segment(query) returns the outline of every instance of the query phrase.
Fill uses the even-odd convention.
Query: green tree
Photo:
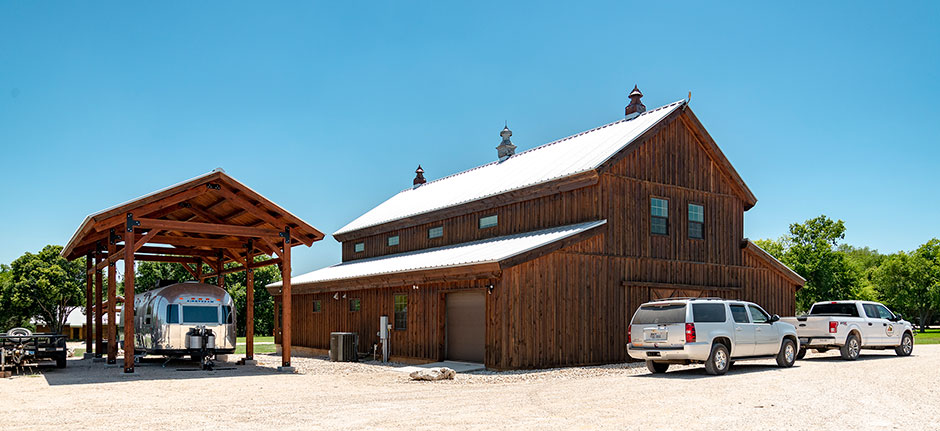
[[[18,324],[12,305],[12,300],[6,297],[10,292],[10,288],[12,281],[12,271],[8,265],[0,265],[0,331],[16,326],[23,326]]]
[[[860,284],[860,275],[849,262],[845,254],[836,249],[840,240],[844,239],[845,229],[843,220],[835,221],[824,215],[800,223],[790,224],[789,233],[777,241],[769,240],[759,240],[754,242],[807,280],[805,286],[796,293],[797,310],[806,310],[815,302],[836,299],[852,299],[858,297]]]
[[[886,256],[881,254],[876,250],[865,247],[856,247],[846,244],[842,244],[838,246],[838,251],[844,254],[851,268],[857,275],[859,282],[856,298],[863,300],[876,301],[880,300],[879,294],[873,280],[874,274],[878,268],[884,261]]]
[[[907,314],[917,316],[921,332],[924,332],[934,312],[940,308],[940,240],[934,238],[910,253],[901,252],[888,256],[874,273],[874,280],[882,301],[895,310]]]
[[[30,318],[37,317],[45,323],[55,332],[60,332],[70,312],[84,303],[85,297],[85,258],[80,258],[70,262],[60,256],[62,246],[48,245],[37,254],[27,253],[12,262],[5,284],[0,302],[5,304],[8,323],[21,324],[27,323]]]

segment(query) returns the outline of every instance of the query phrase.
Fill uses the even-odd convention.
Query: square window
[[[397,246],[399,243],[399,237],[400,236],[396,235],[395,236],[391,236],[387,238],[387,246]]]
[[[656,198],[651,198],[651,215],[658,217],[668,218],[668,200]]]
[[[704,208],[702,205],[692,204],[688,204],[689,217],[689,221],[704,223]]]
[[[317,313],[321,311],[321,301],[319,300],[314,300],[312,306],[314,314],[315,313]]]
[[[492,216],[481,217],[479,220],[479,228],[482,229],[497,226],[498,222],[497,215],[490,215]]]
[[[430,239],[442,237],[443,233],[443,228],[444,227],[440,226],[439,227],[435,227],[431,228],[428,229],[428,238]]]
[[[394,329],[399,330],[404,330],[407,326],[407,294],[396,294],[394,297]]]
[[[364,250],[364,242],[359,242],[354,245],[354,250],[356,253],[363,252]]]
[[[350,299],[349,300],[349,311],[351,312],[355,312],[360,311],[361,307],[361,300],[358,298],[352,298]]]
[[[668,235],[668,230],[667,221],[665,218],[657,217],[653,217],[651,220],[651,232],[654,234],[664,235]]]

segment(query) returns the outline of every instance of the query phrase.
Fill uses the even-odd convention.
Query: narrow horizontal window
[[[702,205],[692,204],[688,204],[688,231],[689,238],[698,239],[704,239],[704,208]]]
[[[387,246],[397,246],[399,243],[399,237],[400,236],[396,235],[395,236],[391,236],[387,238]]]
[[[651,198],[651,234],[668,235],[668,199]]]
[[[351,298],[353,299],[349,299],[349,311],[354,312],[360,311],[361,307],[361,300],[358,298]]]
[[[320,312],[321,310],[321,301],[319,300],[314,300],[312,306],[313,312],[316,313]]]
[[[359,242],[354,245],[354,250],[356,253],[363,252],[364,250],[364,242]]]
[[[433,227],[428,229],[428,238],[430,239],[442,237],[443,233],[443,228],[444,227],[441,226],[437,227]]]
[[[479,228],[482,229],[497,226],[498,222],[497,215],[490,215],[492,216],[481,217],[479,220]]]

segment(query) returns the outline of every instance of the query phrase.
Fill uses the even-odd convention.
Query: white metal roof
[[[648,111],[634,118],[621,120],[519,153],[501,162],[497,161],[402,191],[335,232],[334,235],[346,233],[407,217],[430,212],[581,173],[597,168],[676,109],[685,104],[684,99],[665,106]]]
[[[362,277],[367,276],[415,271],[436,268],[454,267],[484,263],[498,262],[520,254],[605,224],[606,220],[596,221],[476,241],[417,251],[352,261],[334,265],[291,278],[292,285],[297,285]],[[267,285],[267,287],[281,287],[282,281]]]

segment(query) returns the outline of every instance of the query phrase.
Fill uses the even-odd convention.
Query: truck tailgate
[[[780,319],[795,326],[798,337],[824,337],[831,336],[829,329],[829,322],[834,318],[831,316],[803,316],[799,317],[791,317]]]

